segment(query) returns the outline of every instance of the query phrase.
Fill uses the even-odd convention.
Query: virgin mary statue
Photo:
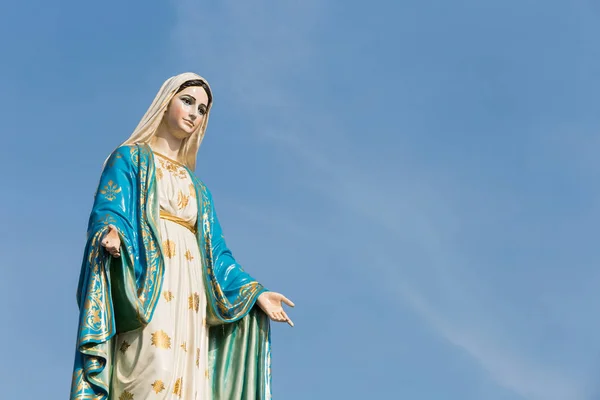
[[[270,399],[271,392],[269,319],[294,325],[283,310],[282,303],[294,304],[281,294],[269,291],[242,269],[226,245],[210,191],[193,173],[198,149],[205,133],[213,100],[212,92],[206,80],[194,73],[185,73],[166,80],[148,110],[131,136],[109,156],[104,165],[88,225],[87,237],[77,294],[80,315],[70,399],[113,399],[126,400],[169,399],[201,400]]]

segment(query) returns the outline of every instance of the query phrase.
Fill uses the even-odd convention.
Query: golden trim
[[[185,164],[179,161],[173,159],[165,155],[155,151],[156,150],[152,150],[152,151],[154,154],[166,159],[171,162],[181,166],[181,167],[185,167]]]
[[[192,232],[192,233],[196,234],[196,226],[181,218],[168,213],[162,210],[160,210],[159,215],[161,219],[164,219],[169,221],[174,222],[186,228]]]

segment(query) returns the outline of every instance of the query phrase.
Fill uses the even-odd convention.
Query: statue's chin
[[[189,130],[179,129],[176,131],[171,133],[174,137],[180,140],[181,140],[185,139],[189,137],[193,134],[193,130],[187,131]]]

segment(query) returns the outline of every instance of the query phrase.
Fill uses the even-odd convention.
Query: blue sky
[[[0,198],[0,246],[3,256],[0,286],[0,313],[5,321],[0,336],[4,354],[0,369],[3,397],[14,399],[66,398],[69,388],[77,321],[75,295],[89,211],[103,160],[131,133],[166,77],[189,70],[207,77],[216,97],[205,141],[199,153],[197,173],[211,187],[228,242],[241,264],[266,286],[289,296],[298,306],[290,313],[297,327],[273,326],[273,386],[275,399],[562,400],[600,400],[599,247],[600,223],[600,2],[593,0],[448,0],[253,2],[144,1],[51,2],[39,1],[5,2],[0,6],[1,81],[0,112],[4,124],[0,154],[3,188]]]

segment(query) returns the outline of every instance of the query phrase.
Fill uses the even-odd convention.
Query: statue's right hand
[[[109,229],[104,236],[101,243],[104,248],[114,257],[120,257],[120,246],[121,242],[116,227],[112,225],[109,225]]]

